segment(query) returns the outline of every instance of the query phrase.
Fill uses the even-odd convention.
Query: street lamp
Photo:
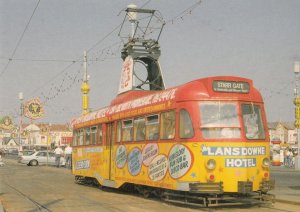
[[[20,150],[21,151],[23,150],[22,147],[21,133],[22,129],[22,123],[23,107],[23,93],[21,92],[20,91],[18,97],[20,101],[20,110],[19,125],[19,130],[18,135]]]
[[[299,89],[299,85],[298,87],[299,82],[300,64],[300,62],[295,62],[294,66],[295,80],[295,88],[294,92],[295,96],[294,102],[295,106],[295,116],[296,120],[295,121],[295,125],[297,132],[297,151],[298,153],[296,157],[295,158],[295,169],[300,170],[300,157],[299,153],[300,147],[300,106]]]

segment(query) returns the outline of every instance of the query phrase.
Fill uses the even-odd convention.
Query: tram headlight
[[[206,163],[206,167],[211,170],[215,169],[216,165],[216,161],[213,159],[209,159]]]
[[[262,162],[262,166],[265,167],[269,167],[270,165],[270,159],[268,158],[264,158]]]

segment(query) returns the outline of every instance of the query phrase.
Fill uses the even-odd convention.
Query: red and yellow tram
[[[141,91],[133,90],[120,94],[112,101],[110,106],[89,113],[73,120],[72,124],[74,129],[73,140],[73,159],[72,172],[76,177],[77,181],[87,180],[96,182],[103,186],[119,188],[129,185],[145,195],[151,194],[162,195],[167,201],[207,206],[225,204],[252,199],[265,200],[271,198],[267,193],[274,185],[270,178],[270,152],[268,131],[262,96],[254,86],[252,81],[246,78],[226,76],[218,76],[195,80],[180,86],[160,91]]]

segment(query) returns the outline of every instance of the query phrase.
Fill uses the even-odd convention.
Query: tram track
[[[33,199],[28,195],[19,190],[16,186],[13,186],[8,183],[4,180],[2,180],[2,184],[3,183],[8,187],[13,190],[18,194],[20,195],[33,204],[35,208],[28,211],[37,211],[35,210],[42,211],[52,211],[44,205],[40,203]],[[6,166],[6,171],[7,169],[6,176],[10,176],[15,173],[14,172],[13,167],[9,166]]]
[[[29,196],[24,193],[16,188],[17,187],[12,186],[5,182],[4,182],[8,187],[12,189],[19,194],[32,203],[33,203],[33,204],[36,208],[37,209],[33,209],[29,211],[37,211],[35,210],[42,211],[48,211],[50,212],[51,210],[42,204],[41,204],[33,199]]]
[[[299,211],[300,206],[285,202],[276,202],[272,205],[234,206],[228,206],[204,208],[166,202],[161,199],[152,196],[148,197],[129,188],[120,190],[110,188],[97,185],[92,179],[87,183],[78,183],[76,187],[72,181],[73,177],[64,178],[65,174],[64,170],[54,168],[21,166],[16,163],[11,163],[7,160],[7,165],[1,174],[0,179],[0,195],[4,208],[8,211],[41,211],[72,210],[76,210],[81,209],[82,211],[92,209],[96,211],[101,209],[114,212],[119,211],[137,211],[137,209],[146,208],[148,212],[153,211],[157,211],[165,209],[172,211],[172,209],[179,211],[205,211],[218,212],[229,211],[233,212],[238,211],[263,211],[294,212]],[[58,180],[67,183],[62,187]],[[92,187],[97,189],[86,189],[82,187]],[[57,178],[49,180],[54,177],[53,172]],[[98,189],[105,192],[97,191]],[[125,197],[126,201],[122,201]],[[47,182],[44,180],[47,178]]]

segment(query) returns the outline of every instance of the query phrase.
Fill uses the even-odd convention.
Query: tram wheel
[[[151,193],[151,191],[146,188],[144,188],[142,194],[144,198],[149,198]]]

